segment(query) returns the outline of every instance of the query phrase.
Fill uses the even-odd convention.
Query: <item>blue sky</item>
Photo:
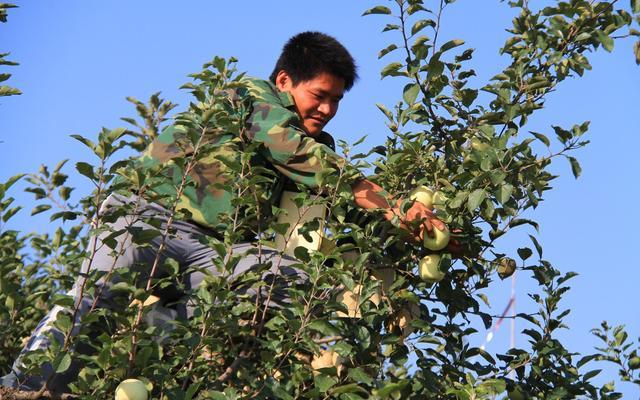
[[[376,4],[369,2],[326,1],[321,3],[294,1],[261,2],[151,1],[77,1],[63,2],[17,2],[20,8],[10,11],[8,24],[0,25],[0,52],[12,52],[10,57],[22,65],[1,71],[14,73],[9,83],[21,89],[25,94],[0,100],[0,179],[37,169],[40,164],[55,165],[61,158],[69,158],[70,181],[80,194],[91,190],[82,179],[73,175],[72,163],[92,159],[79,143],[68,136],[73,133],[93,138],[103,125],[112,128],[124,125],[118,118],[136,115],[126,96],[146,100],[153,92],[162,91],[162,96],[184,107],[190,99],[178,86],[188,81],[187,74],[196,71],[215,55],[239,58],[239,69],[260,77],[268,76],[285,39],[302,30],[319,30],[336,36],[352,53],[359,64],[361,79],[342,102],[339,113],[326,129],[338,137],[352,142],[367,133],[364,149],[383,142],[387,134],[383,118],[374,103],[392,105],[400,98],[403,81],[379,78],[379,70],[394,58],[376,59],[379,50],[399,38],[379,32],[388,21],[383,16],[359,17],[364,10]],[[526,129],[549,133],[553,124],[567,127],[590,120],[589,146],[578,153],[584,175],[575,181],[567,162],[560,160],[551,169],[559,176],[541,206],[528,216],[542,224],[537,237],[544,248],[544,258],[563,271],[576,270],[580,275],[571,281],[572,290],[566,295],[563,306],[572,310],[567,320],[571,329],[560,336],[572,351],[588,353],[597,343],[588,331],[605,319],[614,324],[625,323],[632,338],[640,337],[640,321],[635,292],[640,281],[640,267],[636,253],[640,212],[635,203],[640,194],[637,182],[637,132],[640,97],[640,68],[634,64],[630,41],[617,43],[612,55],[601,50],[591,57],[593,69],[580,79],[568,79],[547,99],[546,108],[534,117]],[[478,87],[508,62],[497,53],[505,39],[513,11],[499,0],[461,0],[451,5],[444,14],[441,41],[459,37],[476,50],[473,65],[479,75],[475,83]],[[532,280],[520,273],[517,283],[517,312],[535,310],[526,293],[534,288]],[[496,284],[489,294],[493,312],[500,313],[508,301],[511,281]],[[48,229],[47,218],[30,218],[24,211],[11,226],[15,229],[43,231]],[[534,232],[525,229],[498,244],[498,249],[515,254],[515,248],[531,245],[527,235]],[[509,323],[505,323],[487,349],[495,353],[507,350]],[[21,203],[30,204],[30,197],[15,193]],[[480,346],[486,333],[481,328],[475,344]],[[602,380],[613,380],[616,372],[608,371]],[[525,346],[526,337],[517,335],[517,345]],[[622,385],[627,395],[638,389]],[[528,326],[518,322],[518,332]]]

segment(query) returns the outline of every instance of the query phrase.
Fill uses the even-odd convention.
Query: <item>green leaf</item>
[[[58,360],[57,358],[54,362],[55,370],[56,373],[61,373],[65,371],[70,367],[71,363],[71,356],[67,353],[66,353]]]
[[[23,93],[19,90],[15,88],[8,86],[0,86],[0,96],[6,96],[19,95]]]
[[[3,190],[7,190],[8,189],[19,180],[26,175],[24,174],[19,174],[11,177],[2,185],[0,185],[1,188],[3,185]]]
[[[558,286],[562,285],[563,283],[576,276],[578,276],[578,273],[574,272],[568,272],[562,277],[557,279],[557,282]]]
[[[506,382],[501,379],[487,379],[478,386],[476,390],[478,395],[483,395],[496,396],[501,393],[503,393],[506,389]]]
[[[583,380],[586,381],[587,381],[598,375],[602,370],[592,370],[594,371],[590,371],[584,374]]]
[[[373,384],[374,379],[361,368],[360,367],[356,367],[354,368],[350,368],[348,372],[348,376],[355,381],[369,385]]]
[[[614,335],[615,341],[616,346],[622,346],[625,342],[627,340],[628,336],[627,332],[623,329],[618,329],[620,330],[615,331]]]
[[[427,26],[433,26],[435,25],[434,21],[430,20],[418,20],[413,26],[411,30],[411,34],[414,35]]]
[[[509,223],[509,227],[513,228],[514,227],[521,225],[528,224],[532,226],[537,230],[535,231],[539,231],[539,225],[535,221],[527,219],[521,218],[516,218]]]
[[[465,43],[465,41],[460,39],[454,39],[447,42],[443,45],[441,46],[440,51],[440,52],[444,52],[456,47],[457,47]]]
[[[399,47],[395,44],[390,44],[390,45],[383,49],[378,53],[378,57],[379,59],[383,57],[387,54],[398,48]]]
[[[583,357],[577,362],[576,366],[579,368],[586,364],[587,363],[597,358],[599,356],[596,354],[591,354],[593,355],[588,355]]]
[[[377,396],[378,396],[383,399],[386,398],[392,394],[392,393],[401,391],[405,387],[410,383],[406,380],[405,380],[395,383],[390,383],[386,384],[383,388],[377,390],[376,392]]]
[[[506,203],[510,198],[512,194],[513,190],[513,186],[510,184],[503,184],[498,190],[496,196],[499,202],[502,204]]]
[[[569,156],[567,156],[568,159],[571,165],[572,171],[573,174],[576,179],[581,175],[582,170],[580,165],[577,159],[573,157]]]
[[[318,389],[321,393],[323,393],[327,391],[333,386],[337,383],[337,379],[326,375],[324,374],[320,374],[314,377],[315,384]]]
[[[543,134],[531,131],[529,132],[548,147],[550,146],[550,142],[548,138],[544,135]]]
[[[106,137],[110,143],[112,143],[121,137],[126,133],[129,132],[124,128],[117,128],[112,130],[107,133]]]
[[[635,43],[633,49],[635,57],[635,61],[637,65],[640,65],[640,40],[636,42]]]
[[[95,180],[96,178],[93,168],[93,166],[85,162],[79,162],[77,163],[76,164],[76,170],[81,174],[87,177],[92,180]]]
[[[311,322],[307,327],[312,330],[320,333],[325,336],[339,335],[340,331],[336,327],[325,320],[318,319]]]
[[[517,251],[518,254],[523,261],[529,258],[533,253],[531,249],[526,247],[522,247],[524,248],[518,248]]]
[[[90,140],[81,136],[81,135],[74,134],[69,136],[79,141],[92,150],[96,149],[95,148],[95,144]]]
[[[393,119],[393,114],[383,105],[379,103],[376,103],[377,108],[384,113],[387,118],[391,121],[393,122],[394,118]]]
[[[334,388],[331,392],[334,395],[346,393],[350,393],[359,392],[364,394],[368,394],[368,392],[364,389],[355,383],[351,383]]]
[[[374,14],[378,14],[389,15],[392,13],[391,9],[385,6],[377,6],[372,8],[365,11],[362,15],[363,16]]]
[[[387,24],[383,30],[381,31],[384,32],[385,32],[393,30],[398,30],[401,28],[400,25],[394,24]]]
[[[37,201],[38,200],[43,199],[47,196],[47,192],[42,188],[30,187],[32,188],[27,188],[23,191],[30,193],[33,193],[35,196]]]
[[[539,258],[542,258],[543,250],[537,239],[534,236],[530,235],[529,236],[535,247],[538,254]]]
[[[572,134],[568,131],[558,126],[552,126],[561,143],[565,143],[572,138]]]
[[[414,104],[419,93],[420,89],[419,85],[416,83],[410,83],[405,86],[403,92],[403,98],[405,102],[409,105],[413,105]]]
[[[33,216],[51,209],[51,205],[46,204],[42,204],[37,206],[32,210],[31,215]]]
[[[483,189],[476,189],[470,194],[468,199],[467,206],[469,211],[472,212],[477,209],[481,202],[486,198],[487,192]]]
[[[483,302],[485,304],[490,307],[489,299],[488,298],[486,294],[481,293],[477,295]]]
[[[614,46],[614,42],[612,38],[607,35],[604,31],[598,30],[596,32],[597,35],[599,40],[603,46],[603,47],[606,51],[610,52],[613,50]]]
[[[632,11],[635,14],[640,13],[640,0],[630,0],[630,3]]]
[[[5,222],[6,222],[18,212],[23,208],[20,206],[19,206],[7,210],[2,216],[2,221]]]
[[[402,64],[398,62],[392,62],[383,68],[381,72],[381,79],[385,77],[386,76],[392,75],[396,75],[399,73],[397,72],[402,66]]]

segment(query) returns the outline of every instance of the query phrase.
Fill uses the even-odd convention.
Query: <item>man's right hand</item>
[[[416,221],[421,221],[420,227],[418,231],[411,232],[411,233],[417,241],[422,242],[426,235],[433,238],[434,234],[433,229],[444,230],[446,226],[445,223],[438,219],[433,212],[421,203],[416,201],[412,205],[407,211],[403,220],[398,207],[394,208],[394,213],[400,217],[402,223],[401,227],[410,230],[410,225]]]
[[[415,201],[405,214],[401,213],[400,209],[401,201],[396,201],[396,205],[391,205],[386,197],[381,194],[385,192],[380,186],[366,179],[361,179],[352,186],[355,203],[360,207],[366,209],[386,209],[385,217],[390,221],[396,216],[400,219],[401,227],[407,230],[416,241],[423,242],[426,233],[430,238],[434,236],[433,228],[441,230],[445,229],[445,224],[435,216],[433,212],[421,203]],[[422,221],[419,230],[413,232],[409,225],[416,221]]]

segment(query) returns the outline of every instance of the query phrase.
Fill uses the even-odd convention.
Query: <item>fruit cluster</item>
[[[444,277],[446,273],[441,270],[441,257],[438,253],[433,253],[422,258],[419,264],[419,272],[421,279],[427,282],[433,283],[441,281]],[[422,204],[430,210],[434,210],[434,204],[442,204],[442,197],[440,193],[436,192],[425,186],[421,186],[413,191],[410,196],[410,200],[416,201]],[[425,234],[424,241],[425,248],[434,251],[439,251],[443,249],[448,245],[450,238],[450,234],[449,229],[445,226],[443,230],[433,227],[433,238]]]

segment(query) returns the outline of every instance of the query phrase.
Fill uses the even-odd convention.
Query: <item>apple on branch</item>
[[[445,274],[440,268],[441,257],[437,254],[432,254],[426,256],[422,258],[419,264],[419,274],[422,280],[431,283],[439,282],[444,278]]]
[[[422,203],[426,207],[430,210],[433,210],[433,200],[434,194],[433,190],[425,186],[420,186],[411,193],[409,199],[415,201]]]
[[[433,238],[425,234],[424,239],[424,246],[428,249],[434,251],[438,251],[444,249],[449,244],[450,238],[450,231],[445,225],[443,231],[434,226],[432,231],[433,233]]]
[[[116,389],[115,394],[115,400],[148,400],[148,391],[146,385],[141,380],[135,379],[126,379],[120,383]]]

